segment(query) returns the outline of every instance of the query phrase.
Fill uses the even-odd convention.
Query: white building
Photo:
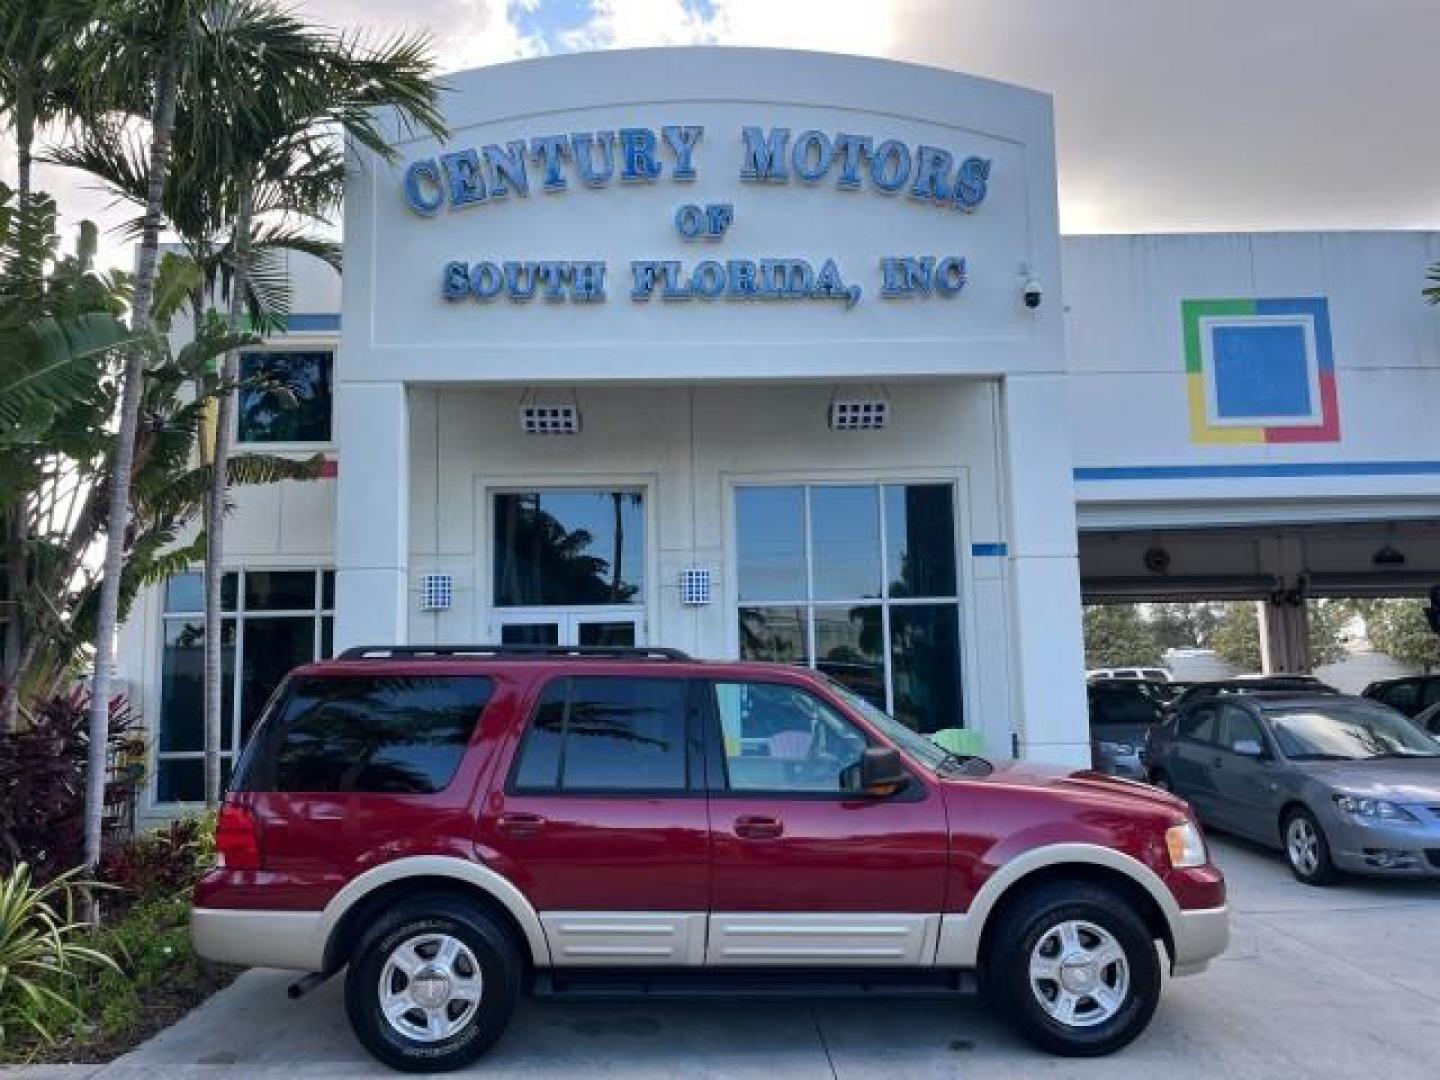
[[[448,144],[396,132],[399,162],[358,161],[346,199],[344,287],[314,266],[295,266],[301,289],[289,332],[246,360],[296,381],[302,406],[284,413],[256,394],[238,409],[240,442],[333,458],[333,478],[240,491],[226,550],[236,572],[231,745],[242,739],[277,679],[292,665],[354,644],[488,642],[674,646],[702,656],[767,658],[818,665],[922,729],[977,728],[991,753],[1088,761],[1080,622],[1082,569],[1093,596],[1273,595],[1272,652],[1296,663],[1291,595],[1326,587],[1412,589],[1440,570],[1434,523],[1440,508],[1440,332],[1417,287],[1440,244],[1431,234],[1059,238],[1051,108],[1046,96],[953,73],[874,60],[748,49],[576,54],[450,76]],[[154,814],[200,794],[198,580],[183,577],[140,598],[125,629],[120,657],[134,700],[157,735]],[[1408,563],[1374,568],[1369,553],[1383,542],[1407,551]]]

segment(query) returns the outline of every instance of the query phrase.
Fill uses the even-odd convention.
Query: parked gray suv
[[[1296,877],[1307,884],[1327,884],[1344,871],[1367,874],[1440,877],[1440,743],[1398,712],[1362,698],[1337,695],[1254,693],[1194,701],[1150,733],[1145,758],[1151,781],[1187,799],[1205,824],[1283,850]]]

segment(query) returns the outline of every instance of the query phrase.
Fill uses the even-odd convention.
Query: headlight
[[[1394,822],[1413,822],[1417,820],[1413,815],[1403,808],[1387,800],[1341,794],[1333,795],[1335,803],[1340,810],[1360,817],[1379,821]]]
[[[1176,868],[1191,868],[1205,865],[1208,859],[1203,837],[1198,827],[1192,822],[1185,822],[1171,827],[1166,831],[1166,844],[1171,865]]]

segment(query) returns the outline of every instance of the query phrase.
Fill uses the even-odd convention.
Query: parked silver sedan
[[[1440,743],[1398,712],[1364,699],[1349,696],[1254,693],[1192,702],[1151,732],[1145,752],[1149,779],[1188,799],[1203,821],[1214,827],[1282,850],[1298,880],[1315,886],[1332,882],[1341,872],[1416,877],[1440,877]]]

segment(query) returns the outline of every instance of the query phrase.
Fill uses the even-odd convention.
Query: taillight
[[[217,855],[217,865],[228,869],[247,870],[258,870],[261,866],[258,823],[251,809],[227,802],[221,806],[217,821],[215,840]]]

